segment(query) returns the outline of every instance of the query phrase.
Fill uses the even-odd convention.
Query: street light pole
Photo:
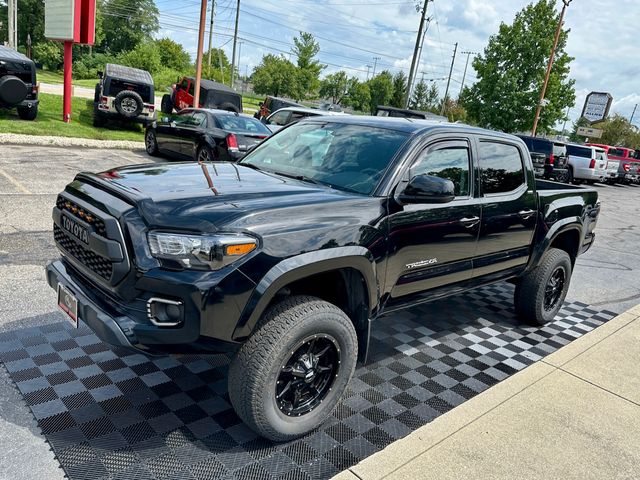
[[[536,137],[537,128],[543,103],[545,97],[549,79],[553,64],[557,46],[562,27],[566,9],[572,0],[563,0],[563,6],[558,24],[556,30],[554,42],[549,59],[544,82],[539,101],[536,110],[532,132],[532,136]]]

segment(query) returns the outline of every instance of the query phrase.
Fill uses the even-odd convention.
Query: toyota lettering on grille
[[[88,230],[66,216],[62,215],[61,218],[61,223],[63,228],[72,235],[79,240],[86,244],[89,244],[88,237]]]

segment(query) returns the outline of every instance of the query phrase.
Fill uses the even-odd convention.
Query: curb
[[[137,150],[145,150],[145,146],[144,142],[129,141],[123,140],[103,140],[69,137],[28,135],[24,134],[8,134],[0,134],[0,145],[19,145],[32,146],[69,147],[98,148],[116,149]]]
[[[568,362],[580,356],[604,340],[640,318],[640,304],[619,315],[592,331],[573,341],[569,344],[467,401],[383,449],[335,476],[332,480],[377,480],[382,479],[410,464],[423,454],[493,410],[519,393],[555,372]]]

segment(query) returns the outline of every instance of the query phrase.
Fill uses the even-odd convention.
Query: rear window
[[[566,156],[567,152],[567,149],[565,144],[554,144],[553,147],[553,152],[554,156]]]
[[[235,133],[247,133],[271,135],[271,131],[259,121],[253,118],[231,115],[221,115],[216,117],[216,119],[222,129],[234,132]]]
[[[587,158],[592,159],[592,150],[590,147],[586,147],[571,145],[567,145],[567,151],[568,155],[570,155]]]
[[[623,157],[625,156],[625,152],[623,149],[615,148],[610,148],[608,152],[609,157],[610,156]]]

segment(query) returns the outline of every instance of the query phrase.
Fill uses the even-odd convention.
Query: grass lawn
[[[96,128],[92,126],[93,110],[93,101],[76,97],[72,98],[72,121],[68,125],[62,121],[62,96],[47,94],[39,94],[40,103],[38,115],[36,120],[30,121],[21,120],[18,116],[16,109],[0,109],[0,132],[34,135],[44,135],[86,138],[104,140],[121,140],[140,141],[144,140],[142,125],[136,124],[129,125],[114,123],[109,124],[107,128]]]
[[[39,82],[51,84],[63,84],[63,74],[60,72],[56,72],[41,70],[37,70],[37,81]],[[72,83],[73,85],[90,88],[94,88],[98,81],[97,77],[96,79],[84,79],[80,80],[74,79]]]

